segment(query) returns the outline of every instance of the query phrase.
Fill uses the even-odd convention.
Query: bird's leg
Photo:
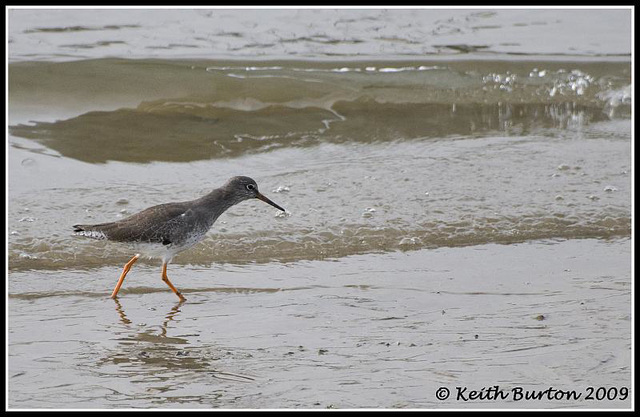
[[[125,277],[131,268],[133,264],[137,261],[140,256],[140,254],[136,254],[124,267],[123,271],[119,279],[117,284],[112,293],[111,298],[116,298],[119,291],[123,283]]]
[[[186,300],[182,295],[170,281],[166,273],[167,267],[167,262],[163,262],[162,271],[162,279],[171,289],[176,295],[180,298],[181,302]]]

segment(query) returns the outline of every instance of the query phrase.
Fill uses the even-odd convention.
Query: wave
[[[70,119],[53,122],[40,122],[10,126],[9,130],[12,135],[34,140],[66,157],[93,163],[104,163],[108,161],[139,162],[163,161],[184,162],[241,156],[246,153],[262,152],[284,147],[303,147],[326,143],[358,142],[362,143],[433,138],[439,139],[454,136],[479,136],[498,132],[505,135],[530,135],[545,129],[564,129],[611,119],[602,107],[590,107],[573,103],[545,104],[500,103],[494,104],[383,103],[369,99],[352,101],[338,101],[326,108],[300,103],[277,104],[249,103],[251,110],[240,110],[238,103],[209,105],[169,102],[144,103],[137,109],[121,109],[112,111],[90,112]]]
[[[487,132],[527,134],[541,128],[570,128],[578,125],[629,116],[632,98],[627,63],[592,63],[579,66],[575,63],[472,62],[408,63],[381,62],[343,63],[283,62],[241,65],[237,62],[218,65],[202,62],[96,60],[71,63],[22,63],[10,65],[10,102],[13,114],[23,106],[44,106],[51,101],[58,108],[108,100],[88,93],[98,89],[110,99],[140,97],[137,106],[85,111],[72,117],[54,121],[39,120],[9,125],[11,135],[34,140],[68,157],[88,162],[125,161],[129,162],[184,161],[232,157],[246,153],[290,146],[304,146],[325,142],[362,142],[481,134]],[[86,71],[100,76],[92,82],[72,79],[73,74]],[[74,83],[72,92],[59,88]]]
[[[426,222],[415,227],[371,227],[361,224],[333,226],[323,230],[302,230],[285,227],[277,231],[263,231],[255,233],[233,234],[210,233],[205,240],[189,250],[177,255],[173,262],[180,264],[194,264],[207,266],[217,263],[240,264],[258,262],[282,262],[334,258],[363,253],[432,249],[442,247],[460,247],[487,244],[511,244],[534,240],[558,240],[591,238],[604,239],[627,238],[631,236],[631,219],[629,213],[612,211],[605,215],[600,213],[587,218],[560,214],[545,216],[532,215],[465,219],[448,222]],[[16,240],[11,246],[9,252],[9,266],[11,270],[42,269],[86,268],[120,264],[131,256],[134,249],[123,245],[84,239],[71,236],[51,238],[31,237]]]

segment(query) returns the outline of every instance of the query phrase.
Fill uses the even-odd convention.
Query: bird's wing
[[[194,221],[194,214],[188,202],[168,203],[151,207],[124,219],[115,222],[84,226],[82,225],[74,226],[82,232],[88,233],[95,232],[101,233],[109,240],[124,242],[144,242],[170,244],[176,236],[176,231]]]

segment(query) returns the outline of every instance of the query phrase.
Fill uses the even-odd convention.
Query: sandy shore
[[[621,399],[631,382],[631,240],[625,239],[610,242],[588,239],[559,242],[534,242],[515,245],[491,245],[352,256],[335,260],[238,266],[222,265],[211,269],[174,265],[169,276],[189,300],[181,306],[160,280],[159,265],[142,262],[130,273],[117,302],[108,298],[120,268],[16,272],[9,275],[9,407],[13,408],[407,408],[630,408],[630,395]],[[513,388],[528,391],[563,390],[581,394],[578,399],[515,400]],[[618,390],[614,400],[588,400],[589,387]],[[509,398],[466,400],[472,390],[488,393],[495,386]],[[451,395],[443,401],[435,396],[440,386],[448,389]]]

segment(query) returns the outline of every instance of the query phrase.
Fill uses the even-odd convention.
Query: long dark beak
[[[286,210],[275,203],[260,193],[259,192],[256,194],[256,198],[257,198],[280,210],[284,212]]]

